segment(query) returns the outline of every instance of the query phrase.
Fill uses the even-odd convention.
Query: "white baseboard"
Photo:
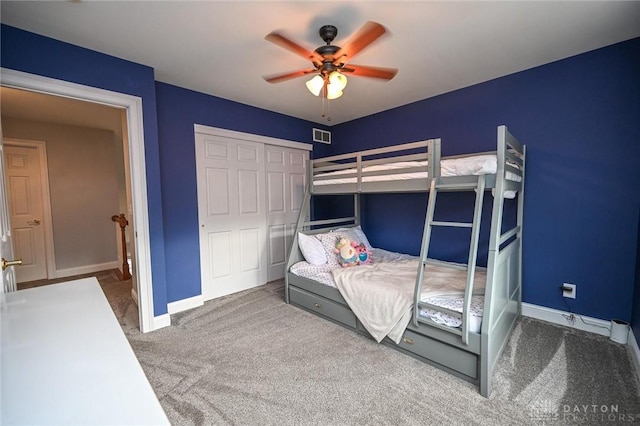
[[[187,310],[202,306],[204,304],[204,300],[202,294],[197,296],[191,297],[186,299],[182,299],[174,302],[168,303],[167,308],[169,314],[173,314]]]
[[[161,315],[157,316],[156,315],[153,319],[153,331],[166,327],[170,326],[171,324],[171,320],[170,315],[169,313]]]
[[[640,347],[638,346],[638,342],[632,329],[629,334],[629,341],[628,346],[630,350],[637,378],[640,383]]]
[[[171,325],[171,319],[170,315],[173,314],[190,309],[198,307],[203,305],[204,301],[202,295],[180,300],[173,302],[167,304],[168,313],[154,317],[153,324],[153,329],[154,331]]]
[[[575,318],[573,324],[567,320],[566,316],[571,313],[563,311],[522,302],[522,315],[556,324],[565,326],[606,336],[610,336],[610,322],[595,318],[574,314]]]
[[[89,265],[73,268],[57,270],[56,273],[57,278],[62,278],[71,276],[89,274],[102,271],[113,269],[117,269],[119,265],[118,261],[109,262],[100,264]]]
[[[201,295],[172,302],[167,305],[168,313],[154,317],[151,332],[171,325],[171,314],[198,307],[203,305],[204,301],[203,297]],[[134,289],[132,289],[132,297],[137,301],[137,295]]]

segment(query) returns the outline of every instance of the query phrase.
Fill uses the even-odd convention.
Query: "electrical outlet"
[[[577,289],[575,284],[566,283],[562,283],[562,293],[563,297],[568,298],[576,299],[576,293]]]

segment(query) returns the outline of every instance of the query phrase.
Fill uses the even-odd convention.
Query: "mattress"
[[[422,317],[430,319],[439,324],[457,328],[462,326],[462,315],[464,300],[462,297],[452,296],[433,296],[424,298],[423,302],[450,309],[460,313],[460,315],[451,315],[430,309],[421,308],[420,313]],[[301,261],[293,265],[290,270],[295,275],[310,279],[331,287],[337,288],[331,271],[335,267],[328,264],[318,265],[313,265],[305,261]],[[469,331],[476,333],[480,333],[483,312],[484,296],[472,296],[471,307],[469,314]],[[415,256],[391,252],[381,249],[374,248],[372,251],[372,260],[374,263],[379,262],[387,262],[402,261],[416,259]]]

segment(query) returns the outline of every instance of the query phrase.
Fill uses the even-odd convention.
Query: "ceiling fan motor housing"
[[[328,44],[329,44],[334,40],[337,35],[338,31],[336,26],[331,25],[323,25],[319,30],[319,34],[322,39]]]
[[[319,30],[320,37],[325,41],[326,45],[318,47],[315,51],[324,58],[322,65],[316,68],[325,76],[336,70],[338,68],[334,63],[334,54],[341,48],[338,46],[331,45],[331,43],[337,35],[338,31],[336,26],[331,25],[324,25]]]
[[[316,68],[323,74],[327,74],[339,68],[334,64],[334,54],[340,49],[338,46],[328,45],[318,47],[315,51],[322,56],[324,59],[321,66]]]

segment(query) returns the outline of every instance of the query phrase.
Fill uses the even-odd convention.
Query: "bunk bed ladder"
[[[420,320],[419,313],[421,306],[436,310],[445,311],[445,309],[420,301],[425,267],[429,263],[428,254],[433,226],[458,227],[471,228],[471,234],[467,268],[467,273],[462,318],[462,328],[461,335],[463,344],[468,344],[469,328],[468,318],[473,292],[474,279],[475,275],[480,228],[485,187],[485,175],[478,175],[475,186],[468,187],[469,190],[475,190],[476,194],[473,218],[473,222],[434,221],[435,208],[438,189],[461,189],[460,185],[449,185],[443,182],[437,177],[431,180],[430,187],[420,258],[420,265],[417,276],[414,297],[413,324],[417,327]]]

